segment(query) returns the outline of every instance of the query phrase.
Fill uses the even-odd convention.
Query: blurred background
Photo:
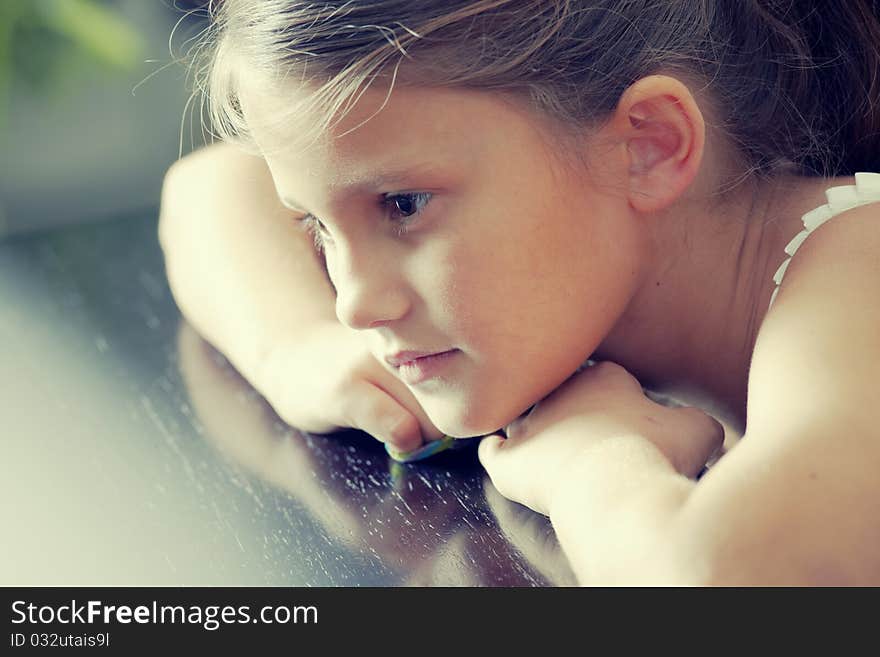
[[[207,23],[202,8],[207,2],[179,0],[0,0],[0,238],[64,224],[97,221],[157,206],[163,173],[182,149],[185,154],[202,140],[197,103],[193,124],[185,110],[189,96],[186,63],[178,62]]]

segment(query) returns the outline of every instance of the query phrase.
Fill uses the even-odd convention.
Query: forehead
[[[463,167],[492,156],[509,157],[511,150],[519,150],[532,157],[544,141],[534,118],[504,96],[469,90],[397,86],[389,96],[386,89],[367,89],[347,114],[328,131],[313,139],[304,140],[303,135],[314,135],[316,123],[322,118],[292,109],[309,98],[310,89],[294,86],[251,85],[242,89],[242,108],[258,146],[270,163],[283,164],[322,178],[332,184],[354,184],[379,172],[418,162],[454,162]]]

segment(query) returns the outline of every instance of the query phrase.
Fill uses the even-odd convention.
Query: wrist
[[[571,516],[582,522],[586,513],[590,522],[605,523],[621,517],[621,513],[648,503],[650,499],[661,491],[678,490],[688,486],[690,482],[678,474],[670,463],[652,442],[639,436],[627,435],[607,438],[583,448],[571,461],[567,468],[559,474],[557,485],[553,487],[548,505],[550,520],[555,523],[564,522]]]
[[[669,583],[678,571],[668,553],[678,513],[691,491],[693,482],[678,474],[656,447],[649,440],[636,436],[622,436],[607,439],[583,449],[561,476],[550,501],[548,514],[557,537],[581,584]]]

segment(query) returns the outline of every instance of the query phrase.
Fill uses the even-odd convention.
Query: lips
[[[441,352],[427,352],[407,351],[399,352],[386,358],[386,362],[396,369],[397,376],[409,385],[416,385],[425,381],[436,378],[442,374],[459,350],[453,349]]]
[[[413,351],[404,351],[398,352],[393,355],[385,357],[386,362],[393,367],[398,368],[405,364],[411,364],[420,359],[421,359],[448,353],[455,350],[448,350],[441,352]]]

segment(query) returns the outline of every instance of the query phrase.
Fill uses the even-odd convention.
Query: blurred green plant
[[[97,0],[0,0],[0,129],[6,124],[10,93],[14,85],[23,84],[37,92],[46,93],[72,60],[86,59],[101,72],[128,70],[136,64],[144,48],[143,39],[133,25],[110,3]]]

